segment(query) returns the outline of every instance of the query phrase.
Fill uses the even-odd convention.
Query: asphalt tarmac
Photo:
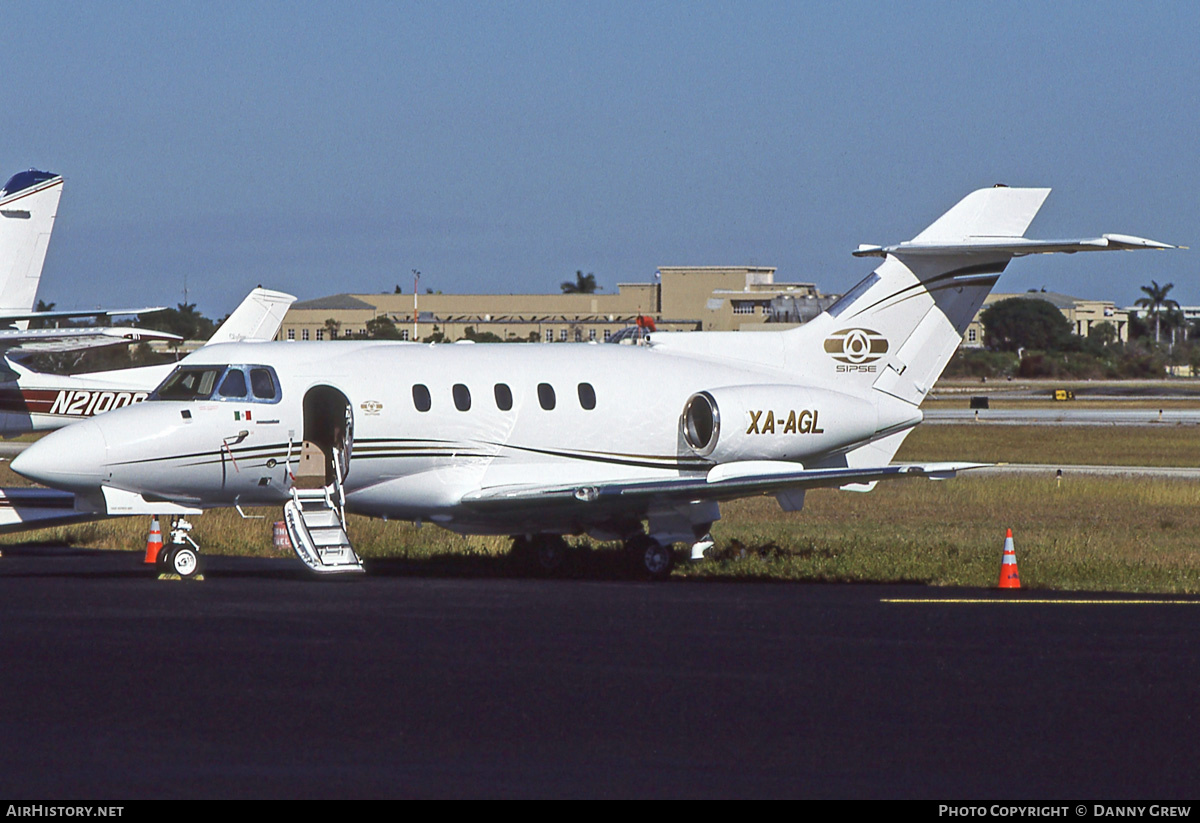
[[[1125,597],[890,586],[671,581],[661,584],[622,581],[420,577],[403,567],[377,561],[363,579],[310,581],[292,561],[212,557],[203,582],[157,581],[134,553],[17,548],[0,559],[0,796],[6,799],[185,797],[855,797],[955,799],[1018,798],[1194,798],[1200,791],[1200,599]]]

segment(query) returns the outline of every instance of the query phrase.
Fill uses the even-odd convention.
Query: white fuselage
[[[342,393],[352,413],[352,447],[345,482],[347,509],[377,516],[431,520],[462,531],[511,531],[521,524],[491,513],[484,521],[459,505],[465,493],[482,488],[524,483],[588,485],[612,479],[652,479],[699,473],[728,460],[783,460],[805,463],[875,438],[883,430],[915,426],[921,416],[906,403],[890,415],[858,398],[822,387],[801,384],[781,369],[674,354],[646,346],[575,344],[417,345],[398,342],[238,344],[208,347],[184,359],[182,366],[271,364],[281,391],[276,403],[241,400],[157,400],[122,409],[55,434],[64,456],[60,477],[42,463],[42,480],[87,495],[103,485],[199,507],[280,503],[288,498],[305,431],[304,397],[317,386]],[[690,396],[708,391],[723,404],[716,455],[688,445],[679,418]],[[416,395],[428,391],[428,410]]]

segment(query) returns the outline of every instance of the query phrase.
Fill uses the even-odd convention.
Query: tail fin
[[[974,238],[1021,238],[1051,192],[1049,188],[1012,188],[997,186],[972,192],[913,239],[912,243],[965,243]]]
[[[893,246],[860,246],[854,255],[882,257],[882,264],[819,317],[789,333],[788,364],[809,370],[844,392],[869,395],[879,392],[917,406],[924,400],[959,345],[967,327],[1012,257],[1055,252],[1176,248],[1163,243],[1117,234],[1087,239],[1043,241],[1026,239],[1023,235],[1051,190],[996,187],[972,192],[912,240]],[[872,444],[873,449],[886,443],[891,454],[900,446],[904,432]]]
[[[29,312],[33,307],[63,185],[63,177],[51,173],[31,170],[12,176],[0,192],[0,312]]]
[[[251,341],[269,341],[275,337],[290,306],[297,298],[292,295],[259,287],[251,291],[238,307],[225,320],[208,341],[206,345],[221,343]]]
[[[1043,253],[1176,247],[1120,234],[1088,239],[1041,241],[1022,236],[1051,190],[996,187],[974,191],[910,241],[892,246],[860,246],[854,255],[883,257],[883,263],[814,321],[793,331],[789,354],[842,389],[860,393],[874,389],[918,406],[936,381],[960,343],[962,335],[1012,257]]]

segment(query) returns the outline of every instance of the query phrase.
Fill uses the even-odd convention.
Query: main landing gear
[[[537,574],[550,576],[562,573],[567,567],[571,549],[561,535],[536,534],[531,535],[518,535],[513,538],[512,556],[522,569]],[[630,571],[636,576],[652,580],[664,580],[669,577],[675,561],[672,545],[663,543],[651,536],[643,533],[632,537],[625,542],[625,551]]]
[[[569,548],[564,538],[560,535],[536,534],[534,535],[518,535],[513,538],[512,555],[519,565],[527,570],[546,575],[553,575],[561,572],[566,568]]]
[[[171,530],[171,543],[163,547],[155,561],[156,570],[161,574],[177,575],[182,579],[199,579],[202,569],[199,547],[189,535],[192,525],[183,516],[172,519]]]
[[[674,553],[670,544],[665,545],[648,534],[639,534],[626,541],[625,548],[629,556],[630,563],[635,573],[654,581],[664,580],[669,577],[674,564]]]

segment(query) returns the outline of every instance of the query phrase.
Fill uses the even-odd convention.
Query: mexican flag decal
[[[234,417],[235,421],[239,421],[243,420],[250,421],[251,419],[251,411],[249,410],[244,411],[246,412],[234,411]]]

